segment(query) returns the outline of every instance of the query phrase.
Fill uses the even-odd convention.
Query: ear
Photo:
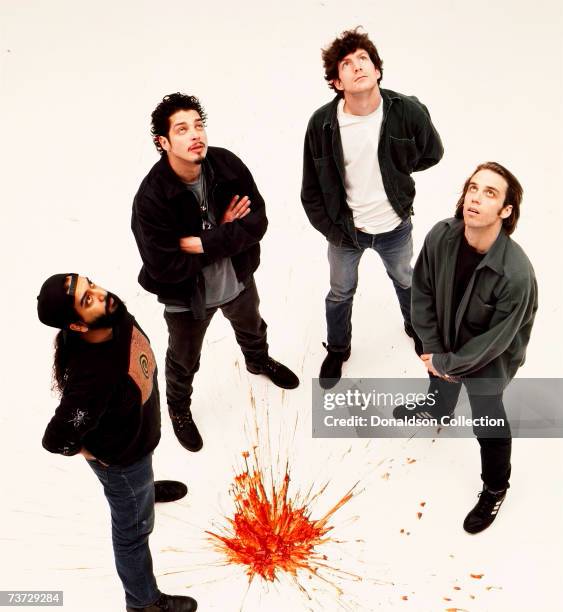
[[[341,82],[340,79],[333,79],[331,82],[334,87],[339,91],[343,91],[343,87]]]
[[[502,209],[500,213],[500,217],[503,219],[509,218],[512,213],[513,207],[509,204],[510,205],[505,205]]]
[[[168,152],[170,149],[170,144],[167,138],[163,136],[158,136],[158,140],[160,145],[162,149]]]
[[[80,323],[71,323],[68,328],[75,332],[84,333],[88,331],[88,326],[84,324]]]

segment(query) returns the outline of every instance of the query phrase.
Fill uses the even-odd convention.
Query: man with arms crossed
[[[259,313],[259,298],[253,275],[259,264],[260,242],[266,230],[267,222],[264,202],[249,171],[239,158],[224,148],[208,147],[205,126],[206,115],[197,97],[176,93],[164,97],[152,114],[152,132],[155,145],[162,156],[142,182],[133,203],[132,228],[143,262],[138,282],[148,291],[157,294],[159,301],[165,304],[164,316],[168,327],[169,337],[166,365],[167,402],[175,433],[181,444],[190,451],[200,451],[203,442],[190,410],[193,378],[199,367],[201,350],[206,329],[219,307],[230,322],[250,373],[266,375],[277,386],[288,389],[296,388],[300,381],[288,368],[269,357],[265,322]]]
[[[55,341],[54,382],[61,395],[61,401],[44,434],[43,445],[48,451],[69,456],[81,453],[102,484],[111,512],[113,546],[116,568],[124,588],[127,611],[141,610],[147,612],[194,612],[198,606],[192,597],[166,595],[159,591],[154,577],[148,540],[154,524],[154,501],[173,501],[184,496],[188,490],[182,483],[171,481],[153,482],[152,453],[160,440],[160,411],[156,364],[149,341],[123,303],[117,296],[97,286],[87,278],[74,273],[52,275],[42,286],[38,298],[38,316],[42,323],[60,329]]]
[[[301,199],[311,224],[327,238],[330,270],[330,290],[326,298],[327,355],[321,367],[319,377],[322,388],[332,388],[341,377],[342,365],[350,356],[352,305],[357,285],[359,260],[367,248],[374,249],[380,256],[393,283],[402,313],[406,333],[414,339],[418,354],[422,349],[411,325],[412,225],[410,220],[415,192],[412,172],[424,170],[438,163],[443,154],[442,143],[425,106],[416,98],[380,88],[383,66],[375,45],[357,29],[345,32],[323,51],[325,78],[337,95],[334,100],[317,110],[310,119],[305,138]]]
[[[412,323],[425,348],[421,358],[431,377],[430,392],[440,401],[430,410],[422,405],[410,410],[404,407],[395,408],[393,415],[397,418],[414,417],[418,420],[434,416],[452,416],[463,382],[468,392],[473,418],[499,419],[503,425],[496,428],[474,426],[473,430],[480,444],[483,487],[478,502],[464,520],[464,529],[470,533],[477,533],[487,528],[494,520],[507,492],[510,477],[511,433],[503,403],[503,391],[523,363],[537,307],[537,286],[533,268],[522,248],[509,237],[517,226],[523,190],[515,176],[497,162],[480,164],[466,182],[453,218],[439,222],[428,234],[414,269],[412,292]]]

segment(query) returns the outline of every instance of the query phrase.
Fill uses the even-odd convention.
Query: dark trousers
[[[195,319],[190,311],[178,313],[163,312],[168,327],[169,339],[165,367],[167,401],[169,409],[174,412],[184,412],[190,407],[193,379],[200,366],[200,356],[205,333],[215,312],[220,308],[223,314],[230,322],[234,330],[236,339],[248,365],[258,362],[268,354],[266,324],[259,312],[259,298],[254,279],[251,279],[245,289],[233,300],[221,306],[207,309],[203,319]]]
[[[491,419],[503,419],[504,426],[494,428],[473,426],[473,431],[476,436],[480,446],[481,458],[481,477],[486,487],[496,492],[508,488],[511,469],[510,459],[511,455],[511,431],[503,404],[502,393],[493,395],[486,395],[478,394],[471,382],[472,378],[465,381],[473,419],[484,417]],[[430,392],[438,394],[434,396],[440,398],[436,406],[432,409],[432,413],[442,417],[453,412],[457,403],[462,384],[461,382],[449,382],[431,375]]]
[[[160,596],[153,570],[152,561],[148,540],[154,525],[154,484],[151,453],[139,461],[127,467],[113,466],[104,466],[96,461],[87,461],[103,486],[105,495],[110,506],[112,530],[112,539],[116,568],[125,590],[126,606],[140,608],[151,606]]]

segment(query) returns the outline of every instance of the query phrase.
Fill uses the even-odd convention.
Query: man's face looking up
[[[110,326],[112,317],[116,312],[122,303],[120,299],[97,285],[87,277],[79,276],[76,285],[74,296],[74,309],[78,317],[88,328],[92,329],[101,326],[97,324],[107,321],[109,327]],[[67,277],[67,289],[69,288],[71,278]]]
[[[193,164],[201,164],[205,158],[207,151],[207,136],[203,122],[198,112],[194,110],[180,110],[173,114],[169,119],[169,128],[168,137],[159,136],[159,141],[160,145],[167,153],[169,158]]]
[[[463,214],[465,225],[470,228],[483,229],[496,225],[500,227],[503,219],[509,217],[512,211],[512,206],[505,203],[508,185],[504,178],[492,170],[484,169],[479,171],[471,177],[464,199]]]

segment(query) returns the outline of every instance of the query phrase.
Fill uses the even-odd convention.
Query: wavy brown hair
[[[362,33],[358,31],[362,26],[357,26],[356,28],[345,31],[328,46],[322,50],[322,57],[325,73],[324,79],[329,83],[329,87],[335,91],[338,95],[342,96],[342,92],[336,89],[332,81],[338,79],[338,66],[340,61],[349,54],[354,52],[359,49],[365,50],[369,56],[376,69],[380,70],[381,76],[378,80],[378,85],[381,81],[383,73],[383,63],[374,44],[369,38],[367,33]]]
[[[456,205],[455,217],[459,219],[463,219],[463,206],[465,197],[471,180],[478,171],[485,170],[489,170],[501,176],[507,183],[507,192],[503,206],[512,205],[512,211],[509,217],[503,219],[503,228],[508,235],[513,234],[520,216],[520,207],[523,196],[523,189],[520,183],[512,173],[507,168],[496,162],[484,162],[478,166],[466,181],[461,195]]]

